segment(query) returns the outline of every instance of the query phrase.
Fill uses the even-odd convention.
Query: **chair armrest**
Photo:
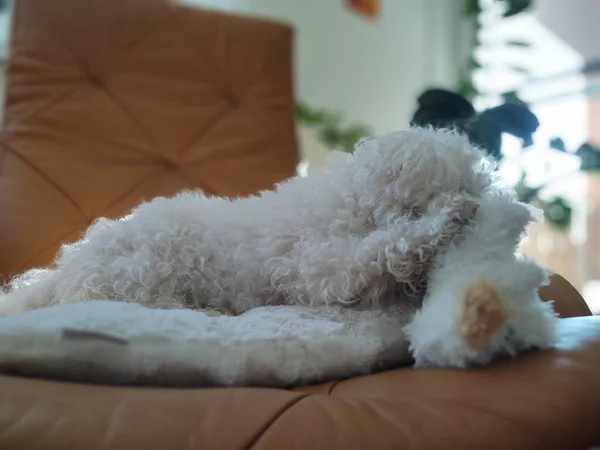
[[[577,317],[588,316],[592,315],[591,311],[587,304],[579,292],[568,281],[558,274],[552,274],[549,285],[542,287],[539,292],[543,301],[554,301],[554,308],[561,318]]]

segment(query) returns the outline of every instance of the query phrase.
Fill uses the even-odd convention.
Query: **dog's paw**
[[[432,367],[465,368],[486,364],[506,353],[514,353],[511,349],[509,340],[511,329],[509,323],[513,318],[513,312],[503,297],[497,285],[482,279],[476,279],[455,290],[440,290],[430,293],[423,307],[415,316],[412,323],[407,327],[407,334],[410,341],[416,367]]]
[[[489,283],[484,281],[470,284],[466,289],[461,299],[460,312],[457,318],[456,323],[457,331],[467,345],[476,350],[486,347],[494,335],[505,325],[510,315],[509,311],[495,286]]]

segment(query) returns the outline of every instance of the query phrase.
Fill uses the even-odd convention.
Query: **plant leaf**
[[[475,86],[471,77],[464,77],[460,82],[457,90],[459,94],[468,99],[472,99],[476,97],[479,93],[479,92]]]
[[[564,141],[561,138],[557,137],[552,139],[551,139],[549,143],[550,148],[563,152],[566,152],[566,149]]]
[[[516,91],[510,91],[503,94],[502,95],[503,100],[504,99],[505,103],[518,104],[528,108],[528,104],[519,97]]]
[[[455,111],[458,117],[467,118],[475,114],[474,106],[465,98],[461,95],[444,89],[427,89],[418,99],[418,105],[421,107],[446,107]]]
[[[600,149],[588,143],[585,143],[579,147],[575,153],[581,160],[580,166],[580,170],[585,171],[596,171],[600,170]]]
[[[471,120],[460,122],[455,125],[456,129],[466,134],[471,143],[483,149],[489,155],[498,161],[502,159],[501,147],[502,139],[501,141],[502,129],[495,121],[483,119],[479,116]]]
[[[539,121],[535,115],[526,107],[519,104],[507,103],[484,111],[480,116],[480,120],[493,122],[504,132],[519,138],[523,141],[523,146],[526,147],[532,144],[532,136],[539,126]]]
[[[510,17],[521,13],[533,7],[533,0],[505,0],[506,5],[507,3],[507,8],[503,15],[506,17]]]
[[[458,120],[465,119],[472,117],[475,113],[473,106],[464,96],[448,91],[440,89],[429,89],[422,94],[418,99],[418,108],[411,121],[412,125],[424,126],[428,125],[437,126],[444,126],[453,123]]]
[[[338,112],[321,109],[314,109],[301,102],[297,102],[295,106],[295,111],[298,121],[314,129],[321,142],[331,149],[336,149],[348,152],[352,152],[357,141],[372,134],[370,127],[360,124],[352,124],[343,128],[341,124],[344,118],[342,114]]]
[[[467,16],[475,16],[481,13],[483,11],[482,10],[479,4],[479,0],[464,0],[463,9],[464,14]]]
[[[515,40],[510,40],[506,42],[507,45],[515,47],[527,48],[531,47],[531,43],[527,41]]]
[[[475,56],[476,55],[471,55],[468,59],[466,63],[470,70],[468,71],[471,72],[477,70],[483,67],[481,63],[479,62]]]
[[[321,111],[315,110],[309,107],[305,104],[301,102],[297,102],[295,106],[295,112],[296,116],[301,123],[310,124],[316,124],[323,121],[323,114]]]
[[[544,213],[545,219],[559,230],[564,230],[568,229],[571,223],[572,213],[572,209],[566,200],[561,197],[557,197],[547,202],[540,202]]]
[[[507,67],[508,69],[518,73],[526,75],[530,73],[531,72],[530,68],[524,66],[516,65],[508,65]]]
[[[363,125],[352,125],[343,130],[340,136],[340,149],[347,152],[351,153],[354,149],[357,142],[363,138],[373,134],[371,129]]]
[[[526,185],[525,180],[526,176],[523,172],[519,181],[514,187],[518,200],[525,203],[530,203],[537,199],[537,196],[539,192],[540,188],[532,188]]]

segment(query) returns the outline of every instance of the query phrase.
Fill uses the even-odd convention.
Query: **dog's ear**
[[[497,251],[504,252],[508,250],[515,253],[527,229],[527,227],[531,222],[538,221],[543,218],[543,212],[536,208],[528,204],[516,201],[509,190],[505,192],[497,192],[491,196],[485,196],[480,202],[480,206],[477,217],[477,225],[481,235],[494,237],[494,243],[487,244],[488,246],[497,245]]]

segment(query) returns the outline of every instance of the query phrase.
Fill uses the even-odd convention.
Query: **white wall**
[[[218,7],[281,20],[292,24],[296,30],[295,71],[296,96],[314,107],[322,107],[342,111],[349,120],[370,124],[378,134],[406,127],[420,91],[432,84],[453,87],[456,80],[456,54],[460,39],[457,28],[462,2],[458,0],[382,0],[382,12],[380,20],[373,23],[346,9],[344,0],[183,0],[188,3]],[[301,148],[312,166],[323,161],[326,151],[314,136],[300,129]]]
[[[596,60],[600,58],[600,48],[598,44],[600,37],[600,28],[597,21],[600,17],[600,2],[596,0],[537,0],[534,13],[536,18],[587,60]]]

